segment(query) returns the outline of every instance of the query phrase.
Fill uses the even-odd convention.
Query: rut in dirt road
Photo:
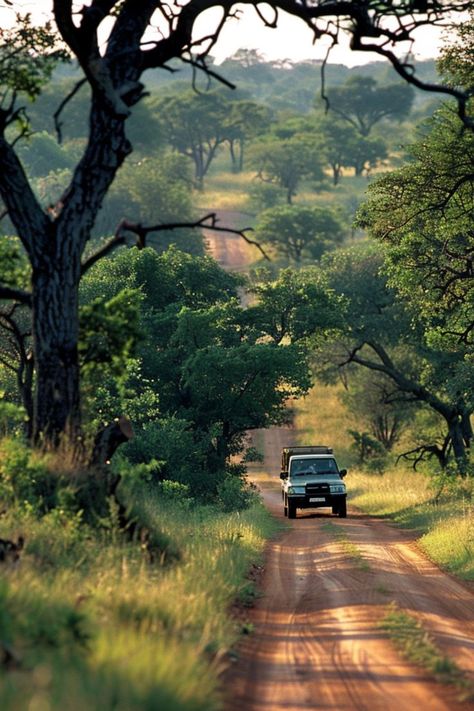
[[[300,512],[288,531],[268,547],[262,594],[250,616],[256,631],[239,646],[239,658],[227,675],[226,686],[228,693],[227,711],[282,711],[308,709],[367,709],[447,711],[474,709],[474,703],[457,701],[457,690],[434,681],[424,670],[404,661],[378,626],[391,601],[420,618],[444,653],[449,655],[474,680],[474,598],[470,589],[443,573],[420,553],[409,534],[381,521],[356,514],[345,520],[337,519],[319,510]],[[261,484],[266,504],[278,517],[283,515],[278,482]],[[352,553],[341,543],[340,532],[351,544]]]

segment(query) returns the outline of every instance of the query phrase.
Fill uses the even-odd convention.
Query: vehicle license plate
[[[312,502],[323,502],[325,501],[325,497],[313,497],[309,499],[310,504]]]

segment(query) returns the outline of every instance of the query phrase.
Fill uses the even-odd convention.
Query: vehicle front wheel
[[[347,516],[347,504],[345,498],[344,501],[339,505],[338,510],[338,516],[341,518],[346,518]]]
[[[296,517],[296,506],[290,499],[288,502],[288,518],[291,519],[295,519]]]

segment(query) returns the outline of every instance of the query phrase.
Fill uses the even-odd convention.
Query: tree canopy
[[[327,104],[330,112],[333,112],[355,128],[364,138],[368,137],[374,126],[384,118],[401,119],[407,116],[411,108],[414,98],[414,90],[405,83],[391,84],[379,87],[374,79],[370,77],[356,75],[349,78],[343,86],[331,88],[327,93]]]
[[[82,275],[103,256],[125,242],[126,223],[93,256],[87,254],[94,227],[105,198],[120,167],[132,151],[128,120],[144,95],[147,69],[167,69],[174,59],[215,79],[219,73],[208,58],[225,24],[234,17],[234,3],[218,3],[222,13],[212,29],[198,30],[198,19],[216,5],[214,0],[169,6],[153,1],[94,0],[79,11],[73,1],[53,0],[53,17],[59,37],[51,33],[51,28],[32,28],[28,20],[18,20],[18,28],[2,33],[0,40],[0,77],[3,99],[0,115],[0,193],[10,219],[28,257],[31,268],[31,288],[27,290],[0,284],[0,296],[32,307],[32,333],[35,367],[34,440],[57,448],[64,435],[76,442],[81,430],[79,339],[79,285]],[[17,136],[11,130],[14,125],[25,132],[24,112],[25,94],[34,99],[50,75],[54,61],[65,48],[80,66],[83,75],[60,108],[86,83],[90,89],[88,136],[69,175],[64,172],[60,192],[53,202],[43,206],[35,193],[17,153]],[[470,0],[440,4],[434,0],[420,4],[411,0],[394,5],[391,1],[329,3],[317,0],[312,4],[272,1],[276,25],[282,11],[292,15],[310,28],[316,41],[326,35],[335,42],[342,31],[350,35],[352,49],[374,53],[387,59],[405,81],[422,88],[448,93],[456,99],[460,117],[466,125],[472,125],[467,110],[468,92],[457,86],[427,86],[415,73],[409,60],[398,59],[392,48],[409,40],[417,26],[444,20],[451,11],[470,7]],[[140,247],[149,232],[137,221],[133,229]],[[287,184],[289,201],[296,186]],[[61,121],[60,111],[55,120],[58,127]],[[157,215],[155,225],[164,228]],[[161,32],[152,32],[158,22]],[[260,16],[259,7],[250,2]],[[162,110],[166,121],[166,105]]]

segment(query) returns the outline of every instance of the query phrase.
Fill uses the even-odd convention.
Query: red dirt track
[[[474,598],[471,589],[443,573],[420,553],[411,534],[385,522],[351,511],[349,506],[349,518],[334,518],[326,509],[299,511],[290,528],[268,546],[260,598],[249,616],[255,630],[239,646],[237,660],[225,676],[226,711],[297,711],[308,709],[411,711],[415,709],[430,711],[450,711],[474,709],[474,701],[458,702],[459,693],[455,688],[438,683],[422,669],[405,661],[378,625],[391,602],[420,619],[440,648],[462,668],[474,683]],[[254,475],[268,507],[277,518],[283,518],[278,476],[280,448],[292,438],[289,430],[274,429],[265,434],[266,470],[274,476]],[[342,532],[351,545],[343,544],[337,534]],[[350,488],[350,473],[346,482]]]

